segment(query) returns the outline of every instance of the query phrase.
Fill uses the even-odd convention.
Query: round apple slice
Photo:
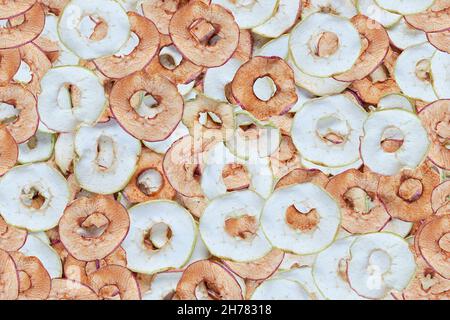
[[[363,50],[360,56],[351,69],[334,77],[337,81],[344,81],[351,82],[355,80],[359,80],[364,78],[367,76],[380,65],[388,53],[389,47],[389,38],[383,27],[377,22],[362,15],[356,15],[350,20],[359,32],[363,46]]]
[[[363,108],[344,95],[338,95],[312,100],[306,103],[296,114],[291,132],[294,144],[304,158],[310,161],[324,166],[337,167],[351,164],[359,159],[359,139],[362,134],[363,124],[368,115]]]
[[[249,29],[260,25],[264,23],[272,17],[276,12],[278,1],[274,0],[253,0],[249,1],[243,0],[236,1],[230,0],[213,0],[212,3],[217,4],[231,11],[237,23],[241,29]]]
[[[38,126],[39,118],[36,107],[36,100],[32,93],[18,84],[9,84],[6,86],[0,87],[0,115],[1,123],[6,125],[6,127],[17,143],[22,143],[26,141],[35,134]]]
[[[275,189],[281,188],[287,186],[303,183],[311,182],[321,187],[325,188],[328,182],[328,177],[320,171],[315,169],[308,169],[298,168],[291,171],[281,178],[277,183]]]
[[[129,41],[133,38],[133,36],[137,37],[137,45],[131,49],[131,52],[124,52],[123,56],[121,52],[123,48],[115,54],[116,55],[95,59],[94,62],[98,69],[109,78],[121,78],[129,75],[132,73],[140,70],[146,66],[156,54],[159,48],[159,34],[154,24],[149,20],[133,12],[129,12],[128,16],[131,26],[132,35]]]
[[[418,13],[405,16],[405,20],[412,26],[417,29],[422,30],[426,32],[437,32],[444,31],[450,28],[450,4],[448,0],[436,0],[431,7],[430,7],[425,11]]]
[[[450,100],[439,100],[422,109],[419,114],[419,116],[428,133],[429,139],[432,141],[428,155],[429,159],[435,164],[441,168],[446,169],[450,169],[450,151],[448,148],[448,140],[449,136],[447,131],[448,129],[448,125],[450,109]]]
[[[278,57],[254,57],[240,67],[236,73],[231,85],[232,93],[239,105],[250,112],[258,119],[264,120],[273,115],[279,115],[286,112],[296,103],[298,98],[295,90],[294,75],[292,70],[284,60]],[[264,77],[268,77],[275,83],[276,89],[273,95],[262,99],[257,96],[254,87],[257,80]]]
[[[450,90],[448,80],[450,76],[450,54],[440,51],[436,51],[432,59],[431,60],[431,64],[432,82],[434,90],[439,99],[450,99]]]
[[[143,144],[148,148],[156,152],[161,154],[165,154],[169,149],[173,143],[182,137],[189,134],[189,131],[187,127],[180,121],[180,122],[171,134],[164,140],[156,142],[153,142],[143,141]]]
[[[126,209],[114,200],[104,196],[99,195],[91,198],[83,197],[74,201],[65,209],[64,213],[59,222],[59,232],[61,239],[68,252],[78,260],[87,261],[102,259],[113,252],[118,247],[125,237],[128,231],[129,225],[129,218]]]
[[[33,231],[38,231],[50,229],[56,225],[63,212],[63,211],[69,200],[69,192],[66,180],[59,172],[45,163],[35,163],[37,164],[24,165],[16,167],[8,171],[3,177],[0,182],[0,208],[3,218],[10,224]]]
[[[51,278],[57,278],[62,276],[62,265],[61,260],[57,252],[49,245],[45,243],[36,236],[32,234],[28,234],[25,244],[18,251],[26,256],[30,256],[38,258],[47,271]]]
[[[27,236],[27,231],[7,224],[0,215],[0,250],[14,251],[19,250],[24,244],[26,240]]]
[[[165,139],[171,134],[178,124],[181,119],[183,111],[183,100],[175,85],[167,79],[159,75],[148,75],[140,72],[135,73],[116,82],[113,87],[110,96],[111,111],[117,120],[125,130],[138,139],[148,141],[160,141]],[[147,95],[137,106],[133,105],[132,98],[141,92],[143,92]]]
[[[361,42],[359,34],[355,27],[346,19],[334,15],[321,13],[314,13],[294,27],[289,40],[289,47],[293,60],[298,68],[305,73],[317,77],[329,77],[350,70],[358,58],[361,52]]]
[[[350,257],[350,247],[357,237],[347,237],[336,241],[328,248],[318,254],[313,266],[313,278],[322,295],[331,300],[362,300],[363,298],[356,293],[349,284],[347,274],[347,268]]]
[[[171,20],[169,26],[170,35],[176,47],[191,61],[197,65],[208,67],[215,67],[223,65],[233,54],[238,46],[239,36],[239,28],[230,12],[223,7],[215,4],[209,5],[199,1],[195,1],[188,4],[176,11]],[[275,0],[269,0],[275,2]]]
[[[45,161],[49,159],[52,155],[55,141],[54,135],[50,133],[46,133],[41,131],[37,131],[35,135],[31,137],[28,141],[18,145],[19,151],[18,162],[23,164],[26,163]]]
[[[436,212],[442,208],[449,208],[450,206],[450,180],[446,180],[434,188],[434,189],[431,196],[431,203],[433,211],[434,212]]]
[[[331,13],[337,16],[345,17],[350,19],[358,13],[355,7],[354,1],[350,0],[310,0],[308,1],[302,1],[303,4],[302,9],[302,19],[305,19],[309,16],[315,13],[320,12],[327,13]]]
[[[110,265],[103,267],[89,275],[89,284],[99,297],[103,300],[140,300],[141,298],[138,284],[132,273],[125,267],[114,265]]]
[[[143,293],[142,300],[172,300],[175,294],[178,283],[182,276],[183,272],[163,272],[155,275],[151,281],[150,285],[150,289]]]
[[[273,249],[263,257],[254,261],[248,262],[239,262],[228,260],[223,260],[224,264],[234,273],[240,277],[244,279],[255,280],[263,280],[268,278],[276,272],[283,260],[284,256],[284,251],[277,249]]]
[[[297,184],[277,189],[273,193],[266,202],[261,219],[261,225],[266,236],[273,246],[280,249],[298,254],[310,254],[322,251],[332,243],[337,233],[340,222],[340,210],[337,204],[331,196],[320,187],[312,183],[307,183]]]
[[[176,203],[171,201],[164,200],[156,201],[146,202],[135,206],[129,209],[129,213],[131,222],[129,233],[121,245],[127,253],[128,261],[128,268],[134,271],[142,273],[151,274],[173,268],[180,268],[187,262],[194,248],[196,235],[196,228],[194,220],[188,211]],[[156,228],[165,226],[167,231],[165,239],[157,242],[151,231]]]
[[[14,167],[18,159],[18,155],[19,153],[17,144],[13,137],[6,128],[0,128],[0,176],[6,173],[12,168]]]
[[[383,0],[375,0],[376,3],[382,8],[391,12],[403,15],[414,14],[424,11],[431,7],[436,0],[401,0],[397,1]]]
[[[74,158],[75,160],[74,140],[75,136],[74,133],[59,133],[58,137],[54,146],[54,155],[56,164],[63,174],[66,174],[73,169],[72,166]]]
[[[387,211],[392,217],[400,219],[404,221],[415,222],[425,219],[433,214],[433,211],[430,202],[432,192],[439,183],[440,179],[439,174],[428,165],[428,163],[424,163],[415,170],[405,169],[396,175],[392,176],[381,177],[378,189],[378,196],[385,206]]]
[[[407,287],[414,274],[416,266],[412,252],[410,251],[408,243],[402,238],[396,235],[389,233],[381,232],[363,235],[355,239],[350,248],[350,252],[351,258],[348,264],[348,269],[347,273],[349,282],[353,289],[362,296],[371,299],[380,299],[385,297],[392,290],[401,291]]]
[[[86,60],[98,58],[115,54],[126,43],[130,36],[130,23],[126,12],[118,2],[111,0],[95,0],[91,2],[87,2],[82,0],[71,0],[64,8],[60,16],[58,24],[58,31],[62,43],[68,48],[81,58]],[[92,40],[84,35],[80,30],[82,23],[84,19],[90,19],[92,16],[107,24],[108,28],[106,34],[99,40]]]
[[[18,300],[45,300],[49,295],[51,287],[51,279],[47,271],[42,264],[39,259],[33,256],[26,256],[19,252],[11,252],[10,255],[16,266],[19,277],[19,293]]]
[[[6,251],[0,250],[0,278],[1,282],[0,291],[0,300],[16,300],[19,295],[19,287],[20,283],[19,276],[14,260],[12,258]]]
[[[429,33],[427,34],[427,38],[430,43],[431,44],[439,50],[450,54],[450,30],[446,30],[448,31],[444,31],[435,33]]]
[[[50,129],[61,132],[69,132],[75,130],[79,125],[84,124],[92,125],[99,119],[105,108],[106,104],[105,92],[103,86],[100,81],[93,72],[85,68],[77,66],[66,66],[51,69],[41,80],[41,85],[42,91],[39,97],[38,104],[38,109],[42,122]]]
[[[6,19],[8,18],[17,16],[22,14],[29,10],[36,2],[36,0],[23,0],[19,2],[17,1],[5,1],[0,4],[0,19]]]
[[[276,277],[293,281],[297,282],[304,287],[308,294],[311,300],[324,300],[325,298],[320,291],[315,283],[312,272],[312,267],[306,266],[300,267],[295,267],[289,270],[277,273]]]
[[[450,224],[450,215],[446,214],[434,217],[425,223],[421,228],[417,236],[417,242],[421,254],[425,260],[438,274],[447,279],[450,279],[450,268],[448,262],[448,254],[450,251],[449,246]]]
[[[393,26],[387,30],[390,39],[393,45],[399,49],[403,50],[411,46],[417,45],[427,41],[426,33],[420,30],[418,30],[411,26],[403,19],[402,19]]]
[[[45,17],[44,10],[40,3],[36,2],[29,10],[24,13],[23,18],[16,18],[19,22],[14,21],[10,26],[0,28],[0,49],[5,49],[19,47],[23,45],[32,41],[37,38],[43,29],[45,22]]]
[[[203,240],[208,249],[214,256],[239,262],[244,262],[253,261],[261,258],[270,252],[271,246],[265,237],[262,231],[259,227],[260,216],[265,201],[257,194],[249,190],[228,193],[214,199],[209,203],[200,219],[199,230]]]
[[[95,292],[89,287],[77,281],[68,279],[52,279],[51,286],[51,290],[47,300],[98,300],[99,298]]]
[[[118,191],[124,188],[134,173],[141,149],[140,142],[125,132],[113,119],[105,123],[100,123],[93,127],[81,127],[77,132],[75,138],[75,151],[78,157],[74,165],[74,172],[77,180],[82,188],[88,191],[101,194],[110,194]]]
[[[4,50],[0,50],[0,85],[4,85],[9,83],[17,72],[20,66],[21,61],[20,54],[18,49],[8,49]]]
[[[236,127],[233,132],[227,137],[226,144],[232,153],[241,158],[248,159],[250,156],[255,154],[262,158],[270,156],[277,150],[280,145],[281,136],[280,135],[280,130],[269,121],[267,122],[260,121],[254,117],[249,112],[243,111],[236,111]]]
[[[359,12],[360,13],[378,22],[387,28],[391,27],[400,20],[403,16],[385,10],[376,4],[375,0],[356,0],[356,5]]]
[[[380,99],[377,105],[378,109],[402,109],[411,112],[415,113],[415,107],[412,103],[410,99],[401,94],[388,94]]]
[[[420,165],[426,156],[430,144],[427,135],[427,133],[420,120],[415,114],[401,109],[387,109],[373,112],[366,121],[364,125],[364,135],[361,140],[361,156],[365,164],[371,170],[376,173],[384,175],[395,175],[403,169],[408,168],[413,169]],[[403,142],[400,148],[393,152],[388,152],[383,149],[382,143],[385,138],[389,138],[394,135],[399,135]]]
[[[208,68],[203,79],[203,91],[206,96],[213,99],[225,102],[228,102],[226,91],[230,89],[231,86],[229,85],[232,81],[237,71],[243,63],[240,59],[232,58],[220,67],[212,68]]]
[[[244,160],[233,155],[223,143],[218,143],[209,150],[205,156],[205,160],[201,180],[201,187],[207,198],[212,199],[224,194],[228,191],[238,190],[247,188],[257,193],[264,198],[268,197],[272,191],[273,185],[273,174],[270,167],[269,159],[265,158],[253,157],[247,160]]]
[[[326,189],[338,202],[342,210],[342,227],[347,231],[353,234],[359,234],[380,231],[388,221],[390,217],[377,195],[377,189],[379,182],[379,176],[369,171],[363,172],[354,169],[350,169],[332,178],[327,184]]]
[[[305,289],[299,282],[291,280],[279,278],[273,278],[275,279],[270,279],[263,282],[258,286],[251,296],[250,300],[310,300],[310,297],[308,293]]]
[[[411,98],[418,99],[428,102],[437,100],[432,84],[431,59],[436,51],[436,49],[428,43],[421,44],[409,47],[402,52],[398,58],[395,68],[395,79],[404,94]]]
[[[176,296],[182,300],[241,300],[243,299],[241,287],[234,276],[226,269],[217,263],[209,260],[202,260],[192,264],[187,267],[178,283],[176,290]]]
[[[274,13],[268,20],[263,23],[252,29],[253,32],[269,38],[276,38],[280,36],[291,28],[297,20],[300,15],[302,4],[302,0],[279,0]]]
[[[164,173],[162,165],[163,160],[163,156],[148,149],[144,148],[141,153],[136,170],[130,181],[123,192],[129,202],[134,203],[157,199],[173,199],[175,196],[175,191],[169,183]]]

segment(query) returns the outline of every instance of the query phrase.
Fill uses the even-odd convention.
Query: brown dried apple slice
[[[207,199],[204,197],[187,197],[179,193],[177,195],[177,200],[196,218],[200,218],[204,211],[208,203]]]
[[[261,120],[265,120],[271,116],[278,115],[285,113],[296,103],[298,98],[295,90],[294,73],[287,63],[282,59],[278,57],[255,57],[240,67],[236,73],[231,85],[232,93],[238,104],[243,108],[249,111],[257,118]],[[276,86],[276,90],[273,95],[266,100],[259,99],[255,93],[253,87],[257,80],[268,76]]]
[[[99,298],[95,292],[89,287],[77,281],[68,279],[52,279],[51,286],[51,290],[47,300],[98,300]]]
[[[322,187],[325,188],[328,182],[328,177],[323,173],[319,170],[315,169],[308,169],[298,168],[291,171],[281,178],[276,184],[275,189],[296,184],[310,182]]]
[[[335,80],[349,82],[363,79],[375,70],[380,65],[387,54],[389,49],[389,37],[383,26],[374,20],[370,19],[363,15],[356,15],[350,20],[360,34],[362,46],[362,52],[357,60],[351,69],[334,77]]]
[[[292,171],[296,169],[301,167],[301,159],[299,154],[292,141],[290,135],[286,134],[282,134],[281,137],[280,144],[277,150],[274,154],[270,155],[270,161],[272,170],[276,179],[280,178],[280,180],[286,175]]]
[[[139,39],[136,47],[129,53],[125,55],[116,55],[99,58],[94,60],[94,62],[99,70],[109,78],[122,78],[142,69],[150,62],[155,55],[159,47],[159,34],[154,24],[149,20],[133,12],[127,12],[131,27],[131,31]],[[107,27],[104,23],[103,26]]]
[[[117,248],[125,237],[128,231],[130,221],[126,209],[117,202],[106,196],[97,195],[90,198],[83,197],[72,202],[66,209],[59,223],[59,231],[61,240],[69,253],[79,260],[86,261],[90,261],[98,259],[103,259]]]
[[[24,244],[26,240],[27,236],[27,231],[7,224],[0,215],[0,250],[14,251],[19,250]]]
[[[415,14],[405,16],[405,19],[408,24],[417,29],[421,30],[425,32],[437,32],[446,30],[450,28],[450,0],[437,0],[430,8],[425,11]]]
[[[239,38],[239,28],[235,21],[233,16],[229,11],[222,7],[214,4],[209,6],[199,1],[194,1],[176,11],[171,20],[169,26],[170,35],[176,47],[181,51],[184,56],[197,65],[208,67],[217,67],[223,65],[233,54],[237,49]]]
[[[143,148],[134,174],[128,184],[123,191],[125,196],[129,202],[134,203],[158,199],[174,199],[176,192],[169,183],[164,173],[163,166],[163,156],[146,148]]]
[[[415,222],[425,219],[433,214],[433,212],[430,201],[432,192],[439,183],[440,179],[439,174],[426,162],[414,170],[406,169],[395,175],[391,176],[381,176],[377,192],[380,199],[384,205],[387,211],[392,217],[400,219],[404,221]]]
[[[19,113],[12,119],[3,119],[1,122],[8,120],[6,127],[18,144],[22,143],[26,141],[35,134],[38,126],[38,115],[36,105],[36,99],[31,92],[27,90],[18,84],[9,84],[6,86],[0,87],[0,104],[5,103],[4,107],[10,107],[15,109],[15,112]]]
[[[338,202],[341,208],[342,216],[342,221],[341,226],[347,231],[353,234],[367,233],[380,231],[385,225],[389,221],[390,217],[377,195],[377,190],[380,176],[367,170],[363,172],[354,169],[350,169],[332,178],[327,185],[326,189]]]
[[[0,2],[0,19],[6,19],[12,17],[17,16],[26,12],[27,11],[35,4],[36,0],[19,0],[21,1],[13,0],[9,0],[5,1]]]
[[[186,268],[177,286],[176,295],[182,300],[243,300],[241,287],[231,273],[219,264],[209,260],[200,260],[202,261],[195,262]]]
[[[11,257],[6,251],[0,250],[0,300],[14,300],[18,298],[19,292],[19,278],[15,263]]]
[[[15,262],[19,278],[19,291],[18,300],[45,300],[49,295],[51,287],[51,279],[49,274],[38,258],[31,256],[27,256],[19,252],[11,252],[10,255]]]
[[[253,50],[253,38],[252,33],[248,30],[244,29],[240,29],[239,34],[239,39],[238,46],[234,54],[233,53],[233,58],[235,58],[242,61],[242,62],[246,62],[252,58]]]
[[[450,136],[449,130],[450,126],[450,100],[438,100],[428,105],[420,111],[419,116],[424,126],[428,133],[429,138],[432,142],[430,145],[430,149],[427,157],[436,165],[444,169],[450,169],[450,151],[448,148],[448,140]]]
[[[450,29],[445,31],[433,33],[429,33],[427,34],[427,38],[430,43],[431,44],[439,50],[450,54]]]
[[[4,50],[0,50],[0,85],[6,85],[11,80],[18,70],[21,62],[19,50],[15,49],[6,49]]]
[[[22,21],[16,25],[0,29],[0,49],[15,48],[32,41],[37,38],[43,29],[45,22],[45,16],[43,8],[39,3],[35,3],[29,10],[25,12]]]
[[[450,214],[443,214],[445,215],[435,217],[424,224],[417,236],[417,242],[421,255],[425,260],[438,274],[447,279],[450,279],[450,265],[449,261],[450,257]]]
[[[447,210],[450,210],[450,180],[447,180],[440,184],[441,185],[436,186],[432,193],[431,198],[431,203],[433,211],[436,212],[442,208],[447,208]]]
[[[0,127],[0,177],[4,174],[15,165],[18,159],[18,146],[16,142],[10,132],[5,128]]]
[[[110,265],[103,267],[88,276],[90,285],[100,298],[106,300],[139,300],[141,299],[139,287],[137,282],[131,271],[125,267],[117,265]]]
[[[138,139],[148,141],[161,141],[168,137],[176,127],[181,119],[183,111],[183,100],[175,85],[167,79],[160,75],[147,75],[141,72],[138,72],[121,79],[114,84],[110,96],[110,102],[111,110],[114,116],[125,130]],[[132,105],[132,97],[141,92],[149,93],[150,103],[149,107],[146,101],[140,101],[136,107]]]

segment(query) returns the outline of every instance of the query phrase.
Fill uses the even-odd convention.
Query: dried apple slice
[[[361,52],[361,42],[359,34],[355,27],[346,19],[329,14],[319,13],[314,13],[300,23],[292,30],[289,42],[289,50],[296,65],[300,70],[309,75],[319,77],[328,77],[348,71],[354,64],[357,60]]]
[[[100,299],[107,300],[140,300],[141,298],[138,284],[132,273],[125,267],[114,265],[109,265],[104,267],[103,267],[89,275],[89,284],[99,297]]]
[[[347,273],[349,282],[353,289],[362,296],[371,299],[380,299],[386,297],[388,293],[392,290],[400,291],[405,289],[414,275],[416,266],[412,252],[409,249],[408,243],[402,238],[393,234],[381,232],[363,235],[355,239],[350,248],[350,252],[351,258],[348,264],[348,269]]]
[[[390,12],[378,6],[375,0],[356,0],[356,5],[359,12],[360,13],[378,22],[387,28],[391,27],[403,17],[401,15]]]
[[[181,279],[183,272],[163,272],[155,275],[151,281],[149,289],[145,291],[142,295],[142,300],[172,300],[175,294],[176,288],[180,279]]]
[[[350,21],[355,26],[359,33],[362,40],[363,50],[360,56],[351,69],[334,77],[337,81],[345,81],[349,82],[363,79],[371,73],[380,65],[387,54],[389,49],[389,39],[387,34],[383,27],[377,22],[362,15],[355,15]]]
[[[19,277],[19,291],[18,300],[45,300],[49,295],[51,287],[51,279],[47,271],[42,264],[39,259],[33,256],[26,256],[19,252],[11,252],[10,255],[16,266]]]
[[[382,8],[391,12],[397,13],[402,15],[415,14],[426,10],[432,6],[435,0],[401,0],[393,2],[389,0],[375,0],[376,3]]]
[[[417,45],[427,41],[426,33],[420,30],[418,30],[411,26],[403,19],[402,19],[393,26],[387,30],[390,39],[393,45],[399,49],[403,50],[411,46]]]
[[[180,268],[187,262],[194,248],[197,230],[193,219],[188,211],[176,203],[168,200],[153,200],[137,205],[129,209],[130,221],[131,221],[129,233],[121,245],[126,251],[128,259],[128,268],[134,271],[142,273],[151,274],[173,268]],[[165,236],[162,240],[157,242],[152,235],[152,230],[155,231],[160,227],[165,227],[166,232]]]
[[[117,120],[125,130],[138,139],[148,141],[160,141],[165,139],[171,134],[178,124],[181,119],[183,111],[183,100],[175,85],[167,79],[159,75],[148,75],[140,72],[135,73],[116,82],[113,87],[110,96],[111,111]],[[148,101],[145,99],[135,106],[132,102],[132,97],[142,91],[147,95]]]
[[[175,196],[175,191],[169,183],[164,173],[162,165],[163,160],[163,156],[148,149],[144,148],[141,153],[135,172],[130,181],[123,191],[123,193],[129,202],[134,203],[157,199],[173,199]]]
[[[209,5],[199,1],[194,1],[177,10],[170,22],[169,29],[170,35],[176,47],[181,51],[184,56],[197,65],[208,67],[215,67],[223,65],[233,54],[238,46],[239,36],[239,28],[234,19],[231,13],[221,6],[215,4]]]
[[[305,289],[299,282],[288,279],[274,278],[275,279],[270,279],[263,282],[257,287],[251,296],[250,300],[310,300],[310,297],[308,293]]]
[[[301,160],[297,150],[294,145],[290,136],[282,133],[279,147],[270,157],[270,161],[275,180],[280,179],[285,175],[294,170],[301,167]]]
[[[24,13],[23,17],[19,18],[17,24],[15,20],[11,26],[0,28],[0,49],[5,49],[19,47],[23,45],[32,41],[38,37],[42,30],[44,26],[45,21],[45,17],[44,10],[40,3],[36,2],[31,8]]]
[[[237,71],[243,63],[240,59],[232,58],[223,65],[219,67],[212,68],[208,68],[203,79],[203,91],[204,95],[210,98],[221,101],[226,102],[228,101],[226,91],[231,89],[230,83],[231,83]]]
[[[395,108],[402,109],[415,113],[415,107],[412,103],[410,99],[409,99],[403,95],[399,94],[388,94],[380,99],[377,105],[378,109],[391,109]]]
[[[18,159],[18,155],[19,153],[17,144],[13,137],[10,133],[6,128],[0,128],[0,175],[1,176],[6,173],[12,168],[14,167]]]
[[[428,133],[428,136],[431,141],[430,149],[428,153],[429,159],[435,164],[441,168],[446,169],[450,169],[450,151],[448,148],[448,140],[449,136],[448,132],[450,108],[450,100],[439,100],[422,109],[419,114],[419,116],[424,126]]]
[[[178,283],[176,290],[177,297],[182,300],[243,300],[241,287],[233,275],[226,269],[217,263],[209,260],[203,260],[194,263],[187,267]]]
[[[111,0],[96,0],[91,2],[87,2],[82,0],[71,0],[64,8],[60,16],[58,24],[58,31],[62,43],[68,48],[81,58],[86,60],[98,58],[111,55],[119,51],[122,46],[126,43],[130,36],[130,23],[126,12],[118,2]],[[83,19],[89,19],[93,16],[107,24],[108,28],[105,36],[100,39],[92,40],[84,35],[80,30]]]
[[[7,224],[4,219],[0,216],[0,250],[14,251],[19,250],[24,244],[26,240],[27,236],[27,231]]]
[[[427,133],[420,120],[415,114],[401,109],[386,109],[371,113],[364,125],[364,135],[361,140],[361,156],[365,164],[371,170],[376,173],[384,175],[394,175],[406,168],[414,169],[422,163],[427,154],[430,143],[427,136]],[[383,150],[382,141],[392,136],[399,136],[403,142],[400,148],[392,152]]]
[[[116,192],[124,188],[134,173],[141,149],[140,142],[125,132],[113,119],[105,123],[100,123],[93,127],[81,127],[77,132],[75,138],[75,151],[78,157],[74,165],[74,172],[77,180],[82,188],[94,193],[109,194]]]
[[[362,134],[363,124],[368,115],[363,108],[344,95],[337,95],[318,99],[315,99],[305,103],[295,116],[292,131],[293,142],[300,153],[305,159],[323,166],[337,167],[351,164],[359,159],[359,139]]]
[[[302,20],[313,14],[318,12],[325,13],[331,13],[337,16],[345,17],[351,19],[357,12],[355,6],[354,1],[350,0],[303,0],[302,13]]]
[[[104,258],[115,250],[120,244],[126,236],[129,226],[129,218],[126,209],[114,200],[104,196],[99,195],[91,198],[84,197],[78,199],[73,202],[65,209],[64,213],[59,222],[59,232],[61,240],[70,254],[79,260],[86,261],[90,261]]]
[[[202,214],[208,203],[208,201],[204,196],[196,197],[188,197],[178,193],[177,195],[177,199],[185,208],[189,210],[192,215],[196,218],[200,218]]]
[[[315,169],[308,169],[298,168],[291,171],[281,178],[278,181],[275,187],[275,189],[281,188],[287,186],[303,183],[310,182],[324,188],[328,182],[328,177],[320,171]]]
[[[428,102],[437,100],[432,84],[431,59],[436,51],[436,49],[428,43],[421,44],[409,47],[402,52],[398,58],[395,68],[395,79],[404,94],[411,98],[418,99]]]
[[[426,11],[415,14],[405,16],[405,19],[408,23],[410,25],[417,29],[423,30],[425,32],[437,32],[444,31],[450,28],[450,2],[447,0],[436,0],[431,7],[429,7]]]
[[[149,20],[133,12],[129,12],[128,17],[130,22],[132,35],[134,35],[138,38],[136,46],[130,52],[126,52],[122,55],[120,54],[123,48],[115,54],[116,55],[95,59],[94,62],[98,69],[109,78],[122,78],[142,69],[152,60],[159,48],[159,34],[154,24]]]
[[[20,54],[18,49],[7,49],[5,50],[0,50],[0,85],[4,85],[10,82],[11,80],[17,72],[20,66],[21,61]]]
[[[54,155],[55,161],[58,167],[63,174],[66,174],[73,169],[72,167],[73,161],[75,158],[74,140],[75,136],[74,133],[60,133],[55,143],[54,148]]]
[[[440,51],[436,51],[431,60],[431,64],[432,82],[433,88],[436,94],[439,99],[450,99],[450,92],[448,80],[450,76],[450,54]]]
[[[14,261],[10,255],[6,251],[0,250],[0,278],[1,282],[0,289],[0,300],[16,300],[19,295],[19,275]]]
[[[246,262],[260,259],[270,252],[271,246],[265,237],[262,231],[259,227],[260,216],[265,201],[257,194],[249,190],[228,193],[212,200],[205,209],[200,219],[199,230],[203,240],[208,249],[214,256],[240,262]]]
[[[0,4],[0,19],[5,19],[23,14],[27,11],[35,4],[36,0],[24,0],[19,2],[17,1],[5,1]]]
[[[269,19],[263,23],[252,29],[253,32],[268,38],[276,38],[280,36],[291,28],[298,19],[300,15],[302,4],[302,0],[280,0],[277,4],[275,11]],[[257,14],[252,12],[252,15]]]
[[[99,298],[95,292],[89,287],[81,283],[74,280],[66,279],[52,279],[51,286],[51,290],[47,300],[98,300]]]
[[[297,95],[295,90],[294,75],[292,70],[284,60],[278,57],[255,57],[241,66],[236,73],[231,85],[232,93],[239,105],[250,112],[258,119],[264,120],[273,115],[279,115],[288,111],[297,101]],[[254,89],[255,83],[259,78],[268,77],[275,83],[276,90],[272,96],[267,99],[261,99],[256,96]]]
[[[22,164],[42,161],[46,161],[52,156],[53,152],[53,147],[55,142],[54,135],[50,133],[46,133],[41,131],[37,131],[35,135],[31,137],[28,141],[18,145],[19,153],[18,158],[18,162]]]
[[[434,213],[435,212],[436,212],[442,208],[447,208],[447,210],[450,206],[450,180],[446,180],[434,188],[434,189],[431,196],[431,205]]]
[[[237,23],[241,29],[249,29],[258,26],[262,24],[271,18],[276,12],[278,1],[274,0],[240,0],[236,1],[232,0],[213,0],[212,3],[217,4],[231,11]]]
[[[444,31],[435,33],[429,33],[427,34],[427,38],[430,43],[431,44],[439,50],[450,54],[450,47],[449,42],[450,44],[450,30],[446,30],[448,31]]]
[[[3,218],[10,224],[33,231],[47,230],[55,226],[61,216],[63,211],[69,200],[69,192],[66,181],[60,173],[45,163],[35,163],[37,164],[24,165],[16,167],[10,170],[5,174],[0,182],[0,206]]]
[[[416,240],[422,256],[425,260],[438,274],[447,279],[450,279],[450,268],[448,262],[450,226],[450,215],[444,214],[445,215],[437,216],[426,222],[424,224],[417,236]]]
[[[353,234],[359,234],[380,231],[390,218],[390,217],[377,195],[377,190],[379,182],[379,176],[369,171],[363,172],[354,169],[350,169],[332,178],[327,184],[326,189],[338,202],[342,211],[342,227],[347,231]]]
[[[261,223],[264,233],[273,246],[280,249],[298,254],[310,254],[322,251],[334,241],[341,220],[339,207],[333,198],[320,187],[312,183],[305,183],[292,185],[275,190],[266,202],[261,219]]]

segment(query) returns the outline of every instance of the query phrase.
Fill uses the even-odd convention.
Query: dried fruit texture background
[[[431,299],[450,299],[450,42],[450,0],[389,1],[385,0],[89,0],[0,0],[0,299],[297,299]]]

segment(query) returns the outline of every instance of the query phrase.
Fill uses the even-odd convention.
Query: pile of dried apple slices
[[[0,2],[0,299],[115,300],[242,300],[375,300],[450,299],[450,0],[170,0],[4,0]]]

